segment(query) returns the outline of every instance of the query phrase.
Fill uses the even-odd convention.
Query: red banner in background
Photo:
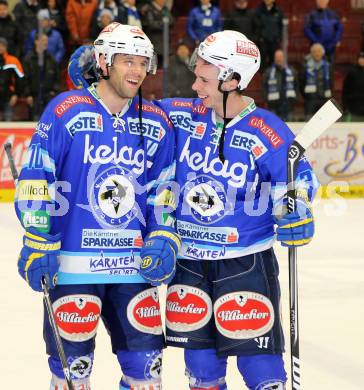
[[[4,145],[9,141],[12,145],[12,152],[15,164],[18,171],[19,172],[26,159],[27,151],[28,146],[35,128],[35,123],[4,123],[0,123],[0,193],[4,190],[14,190],[14,184],[7,156],[4,149]]]

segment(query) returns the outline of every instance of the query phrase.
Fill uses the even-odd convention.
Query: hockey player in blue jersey
[[[97,67],[101,80],[87,88],[62,93],[50,102],[42,115],[30,144],[28,158],[22,169],[17,186],[15,203],[17,215],[26,231],[18,263],[19,272],[33,290],[41,291],[41,277],[47,277],[57,326],[61,335],[74,388],[78,390],[89,390],[97,326],[101,317],[111,337],[112,347],[123,372],[119,389],[161,390],[161,367],[164,342],[157,289],[155,285],[170,281],[175,271],[176,254],[180,246],[180,240],[175,232],[168,184],[174,177],[174,135],[171,123],[161,109],[137,96],[146,74],[155,72],[153,45],[140,28],[113,23],[104,29],[94,43]],[[51,374],[51,390],[66,390],[67,386],[47,315],[44,316],[44,336]],[[144,268],[146,279],[140,274],[140,268]]]
[[[316,179],[308,162],[303,158],[298,165],[296,184],[299,196],[297,213],[287,214],[285,210],[285,196],[287,189],[287,151],[294,137],[288,126],[272,113],[255,106],[254,101],[242,93],[260,67],[260,54],[257,46],[243,35],[232,30],[210,34],[195,53],[193,62],[196,79],[192,87],[198,95],[198,99],[163,99],[158,103],[168,115],[176,129],[176,179],[181,193],[177,210],[177,229],[182,239],[182,248],[178,257],[176,274],[168,288],[166,310],[167,344],[185,349],[186,372],[193,390],[224,390],[228,388],[225,380],[227,356],[236,356],[238,368],[250,390],[281,390],[285,388],[286,376],[282,355],[284,351],[283,333],[280,318],[280,288],[278,279],[279,267],[272,247],[276,238],[285,246],[299,246],[309,243],[314,233],[314,224],[310,206],[317,184]]]

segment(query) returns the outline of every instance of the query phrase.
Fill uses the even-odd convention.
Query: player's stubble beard
[[[146,74],[144,76],[138,77],[139,81],[135,88],[135,89],[129,86],[126,80],[128,78],[135,78],[135,76],[131,77],[124,73],[119,72],[111,67],[110,72],[109,84],[110,86],[120,98],[128,99],[132,99],[136,96],[137,92],[145,78]]]

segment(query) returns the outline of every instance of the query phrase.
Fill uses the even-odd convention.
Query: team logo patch
[[[113,226],[127,225],[138,213],[135,203],[135,194],[134,187],[132,183],[135,179],[133,175],[126,170],[121,168],[111,168],[99,174],[90,190],[92,192],[90,195],[90,204],[93,214],[102,224],[107,224]]]
[[[89,295],[69,295],[57,299],[53,304],[53,308],[57,325],[61,335],[65,340],[80,342],[89,340],[95,336],[101,311],[101,301],[97,296]]]
[[[93,354],[83,356],[74,358],[75,357],[72,357],[68,358],[68,364],[73,379],[82,379],[90,376],[92,368],[93,362]]]
[[[168,288],[166,304],[166,326],[173,331],[182,332],[187,332],[199,329],[206,325],[209,321],[212,315],[212,303],[210,297],[202,290],[194,287],[178,284]]]
[[[226,337],[232,339],[248,339],[257,337],[265,334],[273,328],[274,320],[274,310],[271,301],[263,295],[253,292],[239,291],[224,295],[217,300],[214,305],[214,311],[216,327],[221,334]]]
[[[162,335],[162,324],[161,320],[159,300],[158,291],[156,288],[151,288],[137,294],[129,303],[127,309],[127,316],[128,320],[133,327],[142,332],[150,334],[158,335]]]
[[[205,175],[199,176],[193,181],[187,183],[184,190],[185,197],[185,201],[189,205],[191,214],[199,223],[211,224],[223,218],[224,214],[224,205],[226,200],[226,196],[224,188],[220,183]]]
[[[158,350],[152,352],[150,357],[147,362],[146,365],[144,373],[144,377],[150,379],[157,379],[161,378],[162,370],[162,354],[163,353]]]

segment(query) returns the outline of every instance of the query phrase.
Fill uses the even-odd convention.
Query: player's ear
[[[107,68],[106,64],[105,57],[104,55],[100,54],[99,61],[99,66],[102,72],[102,74],[106,75],[107,73]]]

